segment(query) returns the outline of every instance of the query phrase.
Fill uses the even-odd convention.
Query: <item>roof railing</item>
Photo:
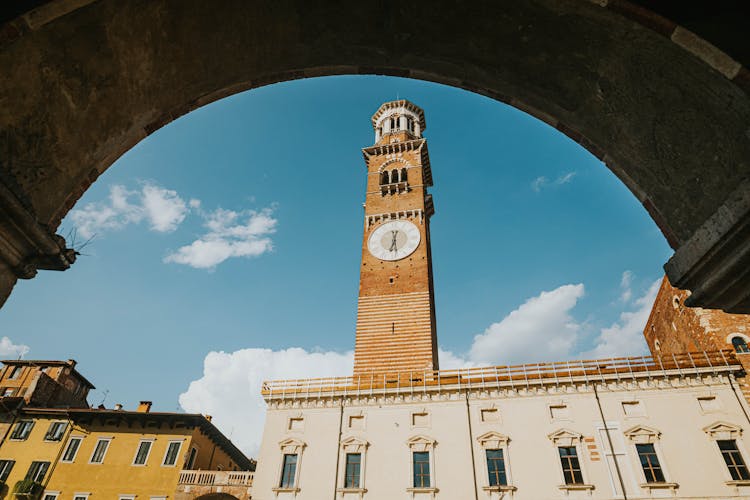
[[[508,386],[513,389],[520,385],[528,390],[533,386],[582,382],[586,384],[597,381],[610,380],[621,381],[647,377],[650,381],[656,376],[667,378],[672,374],[681,378],[697,373],[716,373],[742,369],[732,349],[714,351],[701,351],[661,356],[639,356],[501,366],[495,366],[434,371],[375,372],[354,376],[280,380],[262,382],[262,394],[268,399],[300,399],[319,398],[342,394],[353,395],[385,395],[390,392],[414,394],[417,390],[425,394],[429,391],[447,389],[462,391],[478,387],[482,388]]]

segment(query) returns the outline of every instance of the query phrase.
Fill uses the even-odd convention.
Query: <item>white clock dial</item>
[[[416,250],[421,240],[421,235],[418,227],[412,223],[406,220],[398,220],[385,223],[376,228],[371,234],[368,240],[368,249],[373,256],[382,260],[393,261],[405,258]]]

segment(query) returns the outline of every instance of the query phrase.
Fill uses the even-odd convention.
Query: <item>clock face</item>
[[[382,260],[393,261],[401,259],[406,257],[415,251],[419,244],[421,239],[420,231],[417,226],[410,222],[405,220],[398,220],[385,223],[376,228],[371,234],[368,241],[368,249],[373,256]]]

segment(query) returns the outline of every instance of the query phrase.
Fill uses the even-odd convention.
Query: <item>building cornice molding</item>
[[[330,408],[342,406],[370,406],[408,404],[427,404],[437,402],[462,402],[468,397],[469,401],[480,401],[496,399],[509,399],[521,397],[533,397],[562,396],[576,394],[594,394],[594,387],[600,392],[660,391],[667,389],[681,389],[694,390],[698,387],[704,388],[729,384],[729,380],[726,374],[701,374],[690,376],[683,373],[682,376],[676,374],[667,378],[645,378],[634,381],[630,380],[614,380],[595,383],[589,382],[530,385],[530,387],[512,387],[508,386],[477,388],[443,388],[439,391],[421,391],[406,389],[400,393],[388,389],[384,395],[381,390],[364,394],[317,394],[312,391],[308,394],[289,395],[285,398],[275,394],[271,397],[265,393],[264,398],[269,406],[269,410],[279,409]]]

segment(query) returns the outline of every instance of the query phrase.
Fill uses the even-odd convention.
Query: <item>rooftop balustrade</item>
[[[254,472],[250,471],[213,471],[191,470],[184,470],[179,473],[178,485],[215,486],[251,486],[253,481]]]
[[[430,392],[449,390],[458,391],[507,387],[512,389],[529,388],[541,385],[572,383],[590,383],[634,379],[681,376],[693,376],[708,373],[729,373],[743,369],[732,350],[690,352],[674,355],[621,357],[600,359],[471,368],[453,370],[377,373],[355,376],[267,381],[263,383],[262,394],[266,400],[289,399],[302,399],[338,396],[358,396]]]

